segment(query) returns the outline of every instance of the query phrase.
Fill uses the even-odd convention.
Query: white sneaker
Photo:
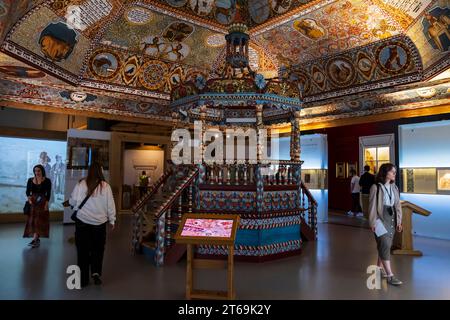
[[[356,217],[364,217],[364,214],[360,212],[356,214]]]
[[[348,211],[347,214],[349,216],[353,216],[353,212],[352,211]]]

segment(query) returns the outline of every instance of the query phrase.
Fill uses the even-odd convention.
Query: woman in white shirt
[[[109,221],[113,231],[116,218],[116,210],[111,188],[104,178],[101,165],[97,163],[93,163],[89,168],[87,178],[81,180],[75,187],[70,198],[69,202],[76,212],[76,226],[75,239],[77,250],[78,265],[81,272],[81,286],[84,287],[89,284],[89,270],[96,285],[101,285],[101,281],[103,258],[106,236],[106,226]],[[79,208],[89,193],[90,196],[80,210]]]
[[[394,285],[399,285],[403,283],[393,275],[390,262],[390,253],[395,232],[402,232],[402,211],[400,201],[400,195],[399,190],[395,184],[396,168],[393,164],[381,164],[376,179],[376,184],[372,186],[370,190],[369,207],[369,222],[376,239],[378,254],[378,267],[380,267],[383,277],[387,278],[389,284]]]

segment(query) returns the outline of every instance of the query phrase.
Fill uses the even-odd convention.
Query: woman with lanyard
[[[373,232],[374,232],[378,251],[378,266],[384,278],[386,278],[389,284],[398,286],[403,283],[395,277],[391,269],[390,254],[395,231],[402,232],[402,211],[400,203],[400,195],[398,187],[395,185],[396,167],[392,164],[388,163],[382,165],[379,169],[376,179],[376,184],[371,187],[369,201],[369,222]]]

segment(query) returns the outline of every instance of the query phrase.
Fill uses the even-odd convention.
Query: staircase
[[[169,171],[165,173],[149,192],[133,207],[134,219],[132,245],[134,253],[143,253],[150,257],[158,267],[159,266],[176,263],[182,257],[186,250],[186,246],[175,243],[173,236],[176,232],[182,217],[182,212],[192,212],[192,204],[193,188],[195,180],[198,176],[198,168],[191,166],[179,166],[176,172]]]
[[[302,180],[301,185],[301,206],[303,209],[301,216],[301,234],[302,240],[307,241],[315,241],[317,238],[317,206],[318,206],[317,202],[314,198],[309,190],[306,186]],[[305,213],[307,213],[307,217],[305,217]]]

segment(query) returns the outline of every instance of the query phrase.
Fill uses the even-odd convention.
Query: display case
[[[93,160],[99,162],[102,166],[104,170],[109,170],[109,141],[105,140],[100,140],[80,138],[68,138],[68,158],[67,169],[87,169]]]
[[[308,189],[328,189],[327,169],[303,169],[302,172],[302,181],[304,182]]]
[[[402,171],[402,175],[403,185],[402,192],[406,193],[427,194],[450,194],[450,168],[403,168]]]

